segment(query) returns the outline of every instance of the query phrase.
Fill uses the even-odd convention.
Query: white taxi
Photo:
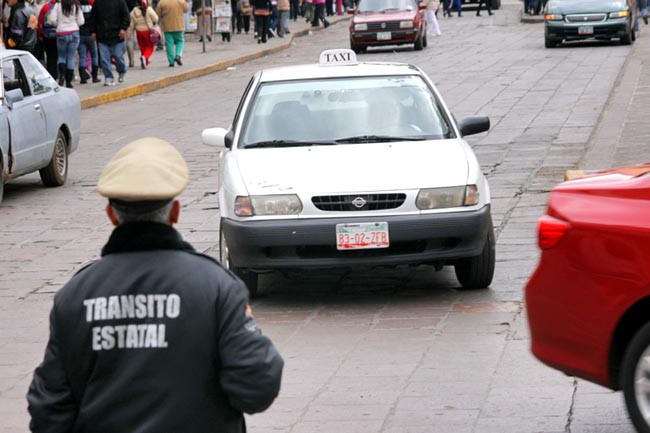
[[[220,255],[222,263],[243,279],[253,296],[257,290],[258,273],[271,270],[291,269],[412,265],[453,266],[462,288],[487,288],[492,281],[495,261],[495,241],[490,210],[489,185],[470,146],[461,137],[489,130],[488,117],[471,117],[457,123],[430,79],[417,66],[397,63],[359,63],[351,50],[329,50],[322,53],[319,64],[275,68],[258,72],[249,82],[229,128],[213,128],[202,131],[203,143],[221,147],[219,199],[221,212]]]

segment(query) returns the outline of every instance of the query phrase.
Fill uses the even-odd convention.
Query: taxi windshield
[[[422,78],[418,76],[391,76],[381,77],[343,78],[264,83],[260,86],[246,118],[239,147],[277,147],[281,145],[322,144],[424,140],[438,140],[455,137],[453,132],[436,98]]]
[[[394,10],[409,10],[409,11],[417,9],[416,3],[412,0],[361,0],[361,1],[358,7],[358,13],[373,12],[378,12]]]

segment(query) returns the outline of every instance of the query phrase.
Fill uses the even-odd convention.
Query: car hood
[[[262,149],[240,149],[237,153],[237,162],[243,180],[250,195],[332,193],[386,191],[465,185],[468,177],[468,164],[465,151],[457,139],[418,142],[371,143],[347,145]]]
[[[561,0],[559,1],[553,1],[549,4],[548,11],[549,13],[558,14],[570,14],[593,13],[604,13],[623,10],[626,9],[626,3],[618,0]]]
[[[398,21],[402,21],[413,20],[418,11],[414,10],[410,11],[406,10],[401,11],[393,11],[384,13],[380,12],[374,13],[358,13],[354,15],[353,22],[354,24],[363,23],[377,22]]]

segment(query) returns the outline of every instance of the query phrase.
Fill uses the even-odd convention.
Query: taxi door
[[[11,147],[13,156],[13,163],[12,174],[18,175],[37,170],[44,167],[42,154],[46,139],[45,130],[45,120],[42,108],[37,99],[32,94],[31,89],[17,57],[3,59],[3,81],[5,93],[15,89],[22,89],[24,100],[15,102],[8,111],[7,115],[10,132]]]

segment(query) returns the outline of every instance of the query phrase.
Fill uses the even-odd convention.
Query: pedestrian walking
[[[637,0],[636,2],[637,10],[637,14],[635,15],[634,28],[635,32],[639,32],[639,14],[647,26],[648,24],[648,0]]]
[[[95,0],[89,18],[88,26],[91,31],[91,38],[97,41],[101,66],[104,77],[104,86],[114,86],[115,84],[111,60],[114,59],[118,76],[118,82],[123,83],[127,69],[125,61],[126,43],[126,32],[130,24],[130,15],[124,0]]]
[[[80,36],[79,29],[85,22],[81,7],[77,0],[60,0],[53,8],[49,18],[56,27],[56,33],[58,58],[59,86],[65,84],[67,88],[73,88],[72,82],[74,75],[75,60],[80,40]],[[85,59],[80,59],[80,64],[84,63]]]
[[[436,16],[438,11],[440,8],[440,0],[423,0],[421,4],[426,6],[427,33],[434,33],[440,37],[441,33],[439,26]]]
[[[297,21],[298,16],[300,13],[300,0],[290,0],[290,20]]]
[[[184,14],[190,10],[189,6],[185,0],[160,0],[156,9],[156,12],[162,24],[164,31],[165,43],[167,56],[169,67],[173,67],[177,64],[182,67],[182,58],[184,43],[184,33],[185,29],[184,18]]]
[[[206,39],[210,42],[212,42],[213,27],[212,24],[212,0],[193,0],[192,3],[191,11],[197,18],[197,29],[196,34],[199,35],[199,42],[203,42],[203,28],[204,20],[205,18],[206,30]],[[205,9],[202,5],[203,1],[205,2]]]
[[[462,17],[462,1],[460,0],[450,0],[449,5],[447,11],[447,16],[452,18],[451,11],[455,6],[458,16],[458,17]]]
[[[290,0],[278,0],[277,6],[279,15],[278,32],[277,30],[278,37],[283,37],[285,35],[290,33],[289,27],[290,21],[290,11],[291,9]]]
[[[153,9],[148,5],[147,0],[140,0],[140,4],[132,10],[130,15],[131,21],[127,34],[132,34],[134,29],[141,54],[140,59],[141,69],[145,69],[149,66],[151,57],[154,51],[154,47],[152,41],[152,33],[157,31],[156,26],[158,22],[158,17]]]
[[[37,36],[37,18],[32,8],[24,2],[26,0],[7,0],[10,10],[7,27],[5,30],[6,48],[32,52],[36,44]]]
[[[56,34],[56,26],[51,23],[50,15],[56,3],[56,0],[50,0],[42,6],[38,14],[38,25],[37,34],[42,43],[46,64],[46,68],[52,77],[58,77],[58,56]]]
[[[243,413],[261,412],[270,406],[279,392],[283,360],[268,337],[262,335],[248,303],[248,292],[240,280],[211,258],[195,251],[172,226],[179,220],[180,204],[176,198],[188,184],[188,168],[181,154],[170,143],[154,138],[144,138],[126,145],[107,164],[97,184],[98,192],[109,200],[105,211],[115,227],[101,253],[101,258],[81,270],[55,295],[50,317],[50,336],[43,361],[35,372],[27,395],[31,432],[121,433],[127,431],[146,433],[173,432],[210,432],[243,433],[246,429]]]
[[[135,41],[134,32],[127,32],[125,42],[126,47],[126,51],[128,58],[129,63],[128,64],[129,68],[133,68],[135,65]],[[139,0],[125,0],[129,13],[136,7],[138,6]]]
[[[88,21],[94,0],[80,0],[80,5],[86,22],[80,27],[80,42],[78,50],[79,60],[79,68],[80,84],[86,84],[91,77],[93,83],[97,83],[101,81],[98,77],[99,63],[97,46],[96,42],[92,39],[91,31],[88,26],[87,21]],[[90,75],[84,62],[88,55],[89,52],[91,59],[91,73]]]
[[[237,0],[240,4],[240,11],[241,21],[238,21],[237,26],[237,34],[241,33],[242,28],[245,32],[245,34],[248,34],[250,30],[250,23],[252,12],[252,8],[250,0]]]
[[[476,14],[477,16],[481,16],[480,12],[481,10],[481,5],[484,4],[489,16],[493,15],[492,11],[491,10],[491,1],[493,0],[479,0],[479,1]]]
[[[305,8],[305,12],[304,16],[307,23],[311,23],[313,21],[314,13],[314,7],[313,0],[304,0]]]
[[[325,17],[325,0],[313,0],[314,10],[314,14],[312,22],[312,27],[318,27],[322,21],[324,28],[328,28],[329,24]]]
[[[258,43],[266,43],[269,31],[269,19],[271,12],[271,0],[250,0],[253,7],[253,12],[255,19],[255,30],[257,37]]]

